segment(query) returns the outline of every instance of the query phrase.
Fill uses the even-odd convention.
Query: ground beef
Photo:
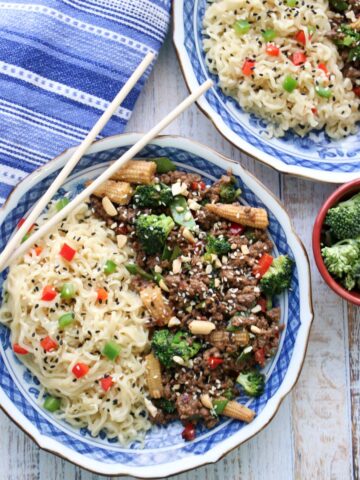
[[[163,397],[173,405],[176,410],[173,414],[162,410],[160,403],[153,401],[158,410],[155,416],[150,418],[154,423],[165,424],[177,417],[184,423],[202,421],[209,428],[218,422],[218,418],[200,402],[201,395],[209,394],[213,399],[228,394],[237,395],[236,380],[238,374],[256,365],[256,359],[253,353],[262,348],[267,359],[274,354],[278,345],[281,329],[279,325],[280,309],[276,307],[266,312],[252,312],[262,296],[258,278],[253,274],[253,268],[264,253],[272,251],[272,244],[266,231],[248,228],[236,235],[230,233],[231,223],[215,216],[203,208],[192,212],[200,231],[195,230],[196,244],[192,244],[184,237],[182,228],[175,226],[167,238],[167,246],[172,253],[177,246],[180,250],[181,272],[173,273],[173,261],[162,259],[162,252],[147,256],[136,237],[135,222],[139,214],[153,213],[151,209],[140,209],[132,204],[128,206],[117,206],[118,214],[110,218],[103,209],[101,199],[91,195],[90,201],[95,214],[104,220],[117,234],[125,234],[136,253],[136,263],[148,273],[160,272],[169,291],[162,291],[180,325],[172,331],[189,331],[189,323],[194,320],[211,321],[217,326],[215,332],[224,334],[221,342],[215,341],[213,336],[191,336],[186,339],[189,344],[202,343],[199,352],[184,366],[172,364],[162,370],[164,393]],[[189,195],[199,201],[220,201],[220,186],[231,181],[231,176],[224,176],[212,186],[198,185],[198,189],[193,190],[194,182],[202,182],[199,175],[176,171],[160,175],[160,181],[168,185],[180,180],[188,185]],[[226,238],[231,246],[231,252],[205,259],[208,235]],[[252,353],[244,357],[243,350],[234,340],[234,329],[247,332]],[[152,283],[139,276],[132,276],[131,288],[139,292]],[[158,328],[155,319],[151,318],[147,324],[151,337]],[[220,359],[219,366],[212,367],[212,357]],[[260,328],[260,333],[252,334],[251,327]],[[169,214],[169,210],[165,208],[157,213]]]
[[[342,70],[344,75],[352,80],[354,87],[360,86],[360,48],[359,44],[352,44],[349,46],[341,45],[342,40],[348,35],[343,31],[343,27],[352,28],[353,20],[350,20],[352,13],[358,20],[360,17],[360,0],[347,0],[348,9],[339,13],[337,5],[338,1],[334,0],[330,2],[330,7],[333,11],[330,17],[330,21],[332,29],[328,36],[332,39],[337,46],[344,64]],[[354,49],[359,50],[354,56]]]

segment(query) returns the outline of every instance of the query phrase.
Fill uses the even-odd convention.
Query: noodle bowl
[[[129,247],[118,248],[115,235],[101,220],[94,218],[86,205],[82,205],[57,228],[43,238],[40,244],[42,249],[39,256],[32,250],[11,267],[4,287],[8,298],[0,312],[0,320],[11,328],[12,342],[26,345],[29,355],[22,355],[23,362],[39,380],[43,389],[61,400],[61,408],[57,416],[76,426],[86,426],[94,437],[104,428],[110,437],[117,437],[123,445],[142,438],[151,425],[147,418],[144,391],[144,361],[140,355],[148,346],[148,332],[144,326],[146,318],[139,295],[129,289],[130,276],[123,264],[134,257],[134,251]],[[71,303],[60,299],[60,294],[51,302],[41,300],[41,291],[44,286],[51,285],[59,292],[64,284],[70,282],[75,288],[75,295]],[[112,338],[121,348],[121,353],[115,361],[105,360],[101,353],[105,342]],[[66,240],[77,252],[72,261],[68,263],[59,256],[59,251]],[[81,361],[90,367],[88,375],[78,379],[71,373],[74,366]],[[70,312],[74,312],[74,322],[59,331],[59,316]],[[58,343],[57,350],[46,351],[40,346],[44,336],[49,336]],[[110,258],[116,265],[116,271],[109,277],[104,272],[104,264]],[[111,378],[116,386],[105,392],[101,387],[100,378]],[[101,287],[106,289],[108,296],[107,301],[98,301],[97,290]]]
[[[244,110],[252,112],[269,121],[268,135],[283,136],[287,130],[292,129],[301,136],[312,130],[325,128],[326,133],[336,140],[357,131],[356,122],[360,119],[359,102],[352,91],[351,79],[344,78],[340,69],[341,61],[335,45],[326,36],[331,29],[327,14],[327,3],[322,0],[316,1],[312,0],[298,1],[295,7],[289,7],[286,1],[278,0],[220,0],[208,4],[204,19],[204,35],[203,44],[206,55],[206,61],[210,71],[219,76],[219,85],[225,94],[234,97]],[[239,34],[234,28],[234,24],[240,20],[244,20],[250,25]],[[296,81],[296,87],[290,92],[283,87],[288,76]],[[300,52],[305,55],[304,61],[298,64],[293,61],[293,55]],[[268,43],[264,38],[264,32],[271,30],[275,37]],[[245,62],[250,62],[252,72],[244,70]]]

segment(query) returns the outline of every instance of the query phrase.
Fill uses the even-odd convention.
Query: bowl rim
[[[313,311],[310,270],[308,255],[300,239],[297,235],[288,214],[277,197],[252,174],[246,170],[237,162],[228,158],[209,147],[187,138],[174,135],[160,135],[149,143],[165,147],[178,148],[202,157],[212,163],[219,165],[224,164],[233,168],[235,173],[239,174],[256,194],[272,211],[286,232],[287,242],[293,251],[299,273],[299,291],[300,325],[289,367],[282,382],[274,396],[269,400],[258,418],[262,423],[255,421],[248,425],[246,435],[241,431],[231,437],[224,440],[216,447],[201,455],[187,457],[187,461],[179,460],[175,462],[149,467],[128,466],[124,464],[106,464],[83,455],[47,436],[40,433],[37,429],[14,405],[0,387],[0,407],[40,448],[94,473],[111,476],[128,475],[140,478],[161,478],[180,473],[208,464],[214,463],[264,429],[274,417],[284,399],[295,385],[300,375],[304,363],[311,328],[314,316]],[[0,224],[24,191],[33,187],[44,175],[48,175],[57,168],[58,163],[66,161],[71,156],[76,146],[66,150],[22,180],[14,189],[0,210]],[[107,137],[93,143],[86,154],[94,153],[135,143],[144,134],[136,133],[127,133]]]
[[[314,223],[312,238],[312,245],[315,261],[318,269],[321,275],[330,288],[341,297],[349,302],[353,303],[355,305],[360,306],[360,293],[353,293],[347,290],[340,285],[329,272],[326,267],[321,253],[321,232],[326,215],[329,209],[337,203],[347,194],[353,190],[360,190],[360,177],[342,185],[331,194],[320,208]]]
[[[353,179],[357,172],[348,172],[317,170],[296,165],[289,165],[247,142],[233,132],[211,106],[204,95],[196,100],[196,104],[202,113],[209,119],[220,134],[237,149],[241,152],[262,163],[276,171],[288,175],[293,175],[300,178],[315,180],[322,183],[332,183],[337,184],[347,182]],[[184,39],[183,16],[183,5],[186,0],[173,0],[172,8],[173,26],[173,33],[172,38],[181,71],[186,85],[190,93],[193,93],[199,85],[192,67]],[[213,85],[210,90],[215,89]]]

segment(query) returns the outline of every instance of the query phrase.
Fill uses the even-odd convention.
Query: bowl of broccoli
[[[333,291],[346,300],[360,307],[360,178],[341,186],[332,194],[321,208],[315,221],[312,240],[315,260],[321,275]]]

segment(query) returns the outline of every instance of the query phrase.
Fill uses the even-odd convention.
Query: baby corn
[[[111,200],[111,202],[121,205],[127,205],[130,201],[133,194],[133,190],[130,184],[125,182],[118,182],[111,180],[107,180],[98,187],[93,193],[96,196],[102,198],[106,197]],[[87,182],[86,185],[87,186],[92,182]]]
[[[211,333],[209,337],[209,342],[213,345],[221,350],[229,344],[229,342],[241,347],[248,345],[250,338],[248,332],[237,332],[233,333],[222,330],[218,330]]]
[[[255,228],[264,229],[268,228],[269,222],[267,213],[265,209],[239,205],[223,204],[217,204],[207,204],[205,207],[208,211],[220,217],[236,223]]]
[[[111,178],[115,180],[119,180],[131,183],[142,184],[148,184],[153,183],[157,167],[155,162],[140,160],[133,160],[128,162],[115,173]]]
[[[146,356],[146,380],[149,394],[151,398],[160,399],[163,395],[163,389],[161,372],[161,368],[159,360],[155,357],[153,353],[151,353]]]
[[[164,298],[159,287],[150,285],[140,292],[140,296],[143,303],[146,308],[149,312],[152,318],[160,325],[165,325],[169,323],[169,319],[175,316],[170,307]]]
[[[224,409],[222,413],[226,416],[232,418],[243,421],[248,423],[252,421],[255,415],[255,412],[247,407],[240,404],[235,401],[229,401]]]

